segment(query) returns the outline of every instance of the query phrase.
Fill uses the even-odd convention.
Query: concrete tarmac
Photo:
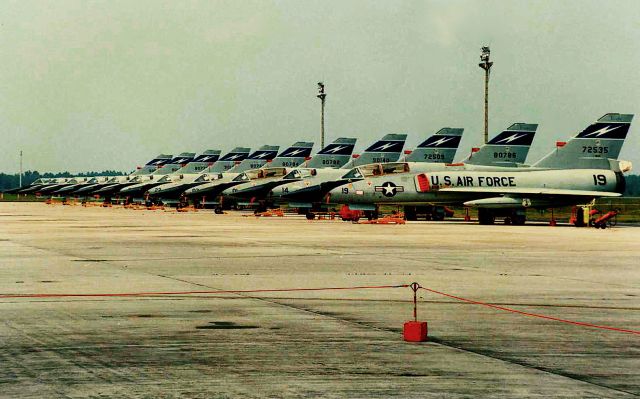
[[[274,293],[117,297],[0,298],[0,398],[226,398],[301,397],[354,398],[399,397],[408,398],[526,398],[619,398],[640,396],[640,336],[561,323],[487,308],[420,291],[419,318],[429,322],[429,343],[406,343],[401,338],[402,323],[412,318],[412,292],[408,287],[372,290],[284,292]],[[602,230],[564,226],[481,226],[467,223],[427,222],[398,225],[360,225],[336,221],[307,221],[299,217],[268,218],[244,217],[238,213],[216,215],[209,211],[190,213],[0,202],[0,295],[28,293],[48,294],[161,292],[408,284],[415,281],[424,286],[455,295],[570,320],[640,330],[640,227],[625,227]]]

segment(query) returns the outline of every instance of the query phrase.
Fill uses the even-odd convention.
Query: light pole
[[[480,58],[481,62],[480,61],[479,65],[485,72],[485,85],[484,108],[484,143],[486,144],[488,141],[488,89],[490,70],[494,62],[490,62],[490,48],[487,46],[483,46],[481,51],[482,51]]]
[[[22,187],[22,183],[23,167],[23,152],[24,151],[20,150],[20,161],[19,180],[19,187]]]
[[[324,122],[324,116],[325,102],[326,96],[324,83],[323,82],[319,82],[317,83],[318,87],[318,94],[317,96],[321,101],[321,149],[324,148],[325,135]]]

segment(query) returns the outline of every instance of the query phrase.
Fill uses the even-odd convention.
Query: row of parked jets
[[[39,179],[30,185],[12,191],[54,196],[100,197],[106,200],[121,199],[183,206],[190,204],[213,207],[218,212],[233,206],[254,206],[259,210],[283,205],[304,210],[308,218],[339,205],[348,205],[350,209],[363,211],[372,217],[384,203],[403,206],[406,219],[413,220],[422,215],[437,220],[444,219],[447,204],[478,208],[479,224],[493,224],[498,216],[514,224],[525,224],[527,208],[544,209],[586,203],[600,197],[619,197],[625,188],[624,172],[631,170],[631,163],[617,160],[634,116],[630,114],[608,113],[566,142],[558,142],[549,154],[531,165],[525,162],[539,125],[528,123],[515,123],[457,163],[453,161],[463,134],[463,128],[442,128],[411,151],[403,151],[406,134],[387,134],[358,155],[353,155],[356,138],[338,138],[311,157],[313,142],[297,142],[278,154],[279,146],[264,145],[252,153],[249,148],[237,147],[221,157],[220,150],[208,150],[198,156],[194,153],[182,153],[176,157],[161,154],[128,176],[107,176]]]

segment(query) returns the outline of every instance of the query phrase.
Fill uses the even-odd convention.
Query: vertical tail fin
[[[196,154],[194,153],[183,152],[177,156],[172,159],[168,162],[161,166],[161,168],[151,174],[158,175],[164,175],[174,173],[182,168],[195,159]]]
[[[145,175],[150,174],[157,170],[158,168],[171,161],[174,155],[166,154],[160,154],[150,161],[146,163],[143,167],[139,167],[136,171],[131,174],[132,176],[139,175]]]
[[[462,162],[470,164],[493,166],[516,166],[519,164],[524,164],[537,129],[538,124],[521,123],[514,123],[508,128],[496,136],[487,143],[481,146],[478,150],[475,150]]]
[[[248,156],[250,152],[250,148],[244,147],[236,147],[230,151],[226,154],[217,160],[211,169],[211,172],[216,173],[221,173],[233,168],[236,164],[245,160]]]
[[[567,168],[584,169],[597,168],[608,169],[610,165],[609,160],[618,158],[628,132],[634,115],[630,114],[609,113],[600,118],[566,143],[559,142],[553,151],[533,165],[534,167],[547,168]]]
[[[346,164],[350,160],[357,140],[354,138],[339,138],[334,141],[323,148],[305,165],[310,168],[339,168]]]
[[[178,173],[199,173],[203,172],[208,168],[209,168],[219,159],[221,151],[219,150],[207,150],[202,154],[198,156],[192,161],[178,171]]]
[[[274,146],[264,145],[255,151],[228,171],[233,172],[243,172],[247,170],[260,168],[266,164],[268,160],[274,159],[277,155],[278,150],[280,146]]]
[[[462,128],[452,128],[446,127],[441,129],[422,143],[405,158],[407,162],[452,163],[455,155],[459,146],[464,129]]]
[[[388,134],[370,146],[359,156],[343,166],[342,168],[352,168],[356,166],[373,163],[378,163],[395,162],[400,158],[407,136],[406,134]]]
[[[296,142],[290,147],[280,153],[268,166],[273,167],[297,167],[304,163],[311,154],[314,143],[312,142]]]

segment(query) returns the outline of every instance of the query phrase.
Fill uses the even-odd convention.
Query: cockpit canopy
[[[374,164],[366,164],[353,169],[343,176],[343,179],[360,179],[368,177],[372,177],[385,175],[410,172],[409,163],[376,163]]]
[[[316,169],[304,168],[301,169],[295,169],[287,174],[283,177],[283,180],[297,180],[307,178],[314,176],[318,173]]]
[[[200,175],[193,181],[197,183],[201,182],[204,182],[221,179],[223,178],[223,174],[221,173],[205,173]]]
[[[267,178],[272,177],[283,177],[286,173],[286,168],[282,167],[275,167],[273,168],[256,169],[245,171],[247,172],[242,173],[233,179],[233,181],[247,181],[251,180]]]

